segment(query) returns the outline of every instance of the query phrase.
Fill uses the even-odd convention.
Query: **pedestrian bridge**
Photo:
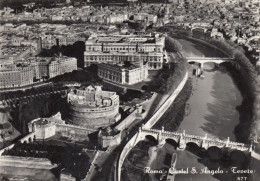
[[[204,137],[187,134],[184,130],[182,133],[165,131],[163,127],[162,126],[162,130],[152,129],[147,129],[142,126],[142,127],[139,128],[138,136],[138,140],[135,141],[138,142],[145,139],[148,135],[154,137],[158,142],[158,144],[165,144],[166,140],[170,139],[175,141],[178,145],[179,149],[183,150],[185,149],[187,144],[189,143],[193,143],[206,150],[211,147],[217,147],[221,149],[225,149],[229,151],[236,150],[237,150],[245,152],[252,152],[252,145],[247,145],[243,143],[236,142],[232,142],[228,139],[224,140],[209,138],[206,133]]]
[[[232,60],[233,60],[233,58],[229,58],[213,57],[186,57],[187,61],[190,62],[195,62],[200,64],[200,68],[203,69],[203,64],[211,62],[216,64],[220,64],[224,62],[228,62]]]

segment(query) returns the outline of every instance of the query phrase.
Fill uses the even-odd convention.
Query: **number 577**
[[[237,177],[237,181],[246,181],[247,179],[247,177]]]

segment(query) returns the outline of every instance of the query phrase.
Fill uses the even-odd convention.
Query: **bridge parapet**
[[[233,58],[229,58],[213,57],[186,57],[187,61],[190,62],[196,62],[200,64],[200,66],[199,64],[201,70],[203,70],[204,64],[207,63],[211,62],[215,64],[220,64],[224,62],[230,62],[228,61],[233,60]]]
[[[154,129],[149,129],[142,127],[141,129],[140,127],[140,132],[147,135],[152,135],[156,137],[156,139],[160,139],[163,140],[171,138],[175,140],[177,140],[177,142],[184,144],[190,142],[197,143],[195,144],[200,145],[203,147],[207,149],[208,148],[214,146],[221,148],[227,148],[234,149],[242,151],[250,151],[250,146],[248,145],[243,144],[245,143],[233,142],[229,141],[229,137],[227,140],[223,140],[211,138],[208,137],[206,133],[205,137],[187,134],[186,134],[184,130],[183,133],[166,131],[165,131],[163,127],[162,130]],[[157,137],[159,136],[160,138]]]
[[[201,60],[232,60],[235,58],[229,58],[215,57],[186,57],[186,59]]]

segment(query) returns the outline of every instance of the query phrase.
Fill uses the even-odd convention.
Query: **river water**
[[[243,98],[229,73],[224,66],[217,67],[216,69],[213,63],[204,64],[204,80],[193,76],[193,89],[192,94],[187,104],[189,110],[182,122],[177,132],[182,132],[185,130],[186,134],[191,134],[199,136],[204,136],[206,133],[208,137],[217,138],[224,140],[229,137],[231,141],[236,141],[236,138],[234,134],[234,129],[237,124],[239,124],[239,113],[236,107],[241,105]],[[198,154],[199,150],[196,146],[188,151],[187,150],[181,151],[172,151],[172,144],[166,143],[161,149],[157,149],[157,153],[153,152],[152,153],[157,155],[150,165],[151,169],[162,169],[163,166],[166,167],[166,165],[158,164],[164,160],[162,159],[167,154],[172,154],[173,152],[177,152],[177,160],[176,169],[179,170],[183,169],[185,170],[189,170],[189,174],[177,174],[175,178],[176,181],[205,181],[224,180],[222,181],[236,180],[237,176],[230,171],[231,166],[242,167],[243,161],[246,159],[241,159],[233,160],[228,163],[222,160],[211,160],[208,156],[202,157]],[[182,39],[178,39],[183,47],[183,56],[208,57],[222,57],[224,56],[217,51],[204,45]],[[211,170],[219,169],[224,170],[224,174],[218,174],[214,175],[208,174],[200,174],[201,169],[207,168]],[[193,167],[198,172],[194,174],[190,172]],[[154,176],[150,176],[150,180],[159,180]],[[211,154],[216,156],[218,152],[214,153]],[[239,153],[237,156],[240,157]]]
[[[205,79],[193,78],[193,92],[188,103],[190,110],[189,114],[185,117],[179,128],[180,132],[184,130],[188,133],[200,136],[204,136],[206,134],[210,137],[224,139],[230,138],[230,140],[235,141],[234,129],[237,124],[239,124],[239,113],[237,110],[237,106],[241,105],[243,98],[228,71],[222,65],[218,70],[214,70],[214,65],[210,64],[206,64],[204,73]],[[176,168],[178,169],[195,167],[198,172],[206,167],[213,168],[220,166],[219,164],[215,164],[210,160],[206,158],[202,159],[193,153],[186,150],[182,152],[178,151],[178,158]],[[220,57],[221,56],[218,52],[200,44],[195,44],[186,40],[179,40],[183,46],[183,54],[187,56],[191,55],[196,56]],[[229,168],[220,168],[226,170],[229,174],[226,175],[222,174],[215,176],[208,174],[200,174],[176,175],[176,181],[186,180],[231,180],[236,179],[236,176],[231,177]],[[238,162],[236,166],[240,166]]]
[[[236,108],[242,103],[242,97],[239,91],[232,78],[229,74],[225,67],[221,66],[216,70],[213,63],[208,63],[204,65],[204,79],[197,78],[193,75],[193,91],[188,103],[190,110],[189,114],[185,117],[180,126],[178,131],[183,131],[184,129],[187,133],[192,134],[199,136],[203,136],[207,133],[209,137],[224,139],[227,139],[228,136],[232,141],[236,141],[235,136],[233,133],[235,127],[239,122],[239,113]],[[217,52],[207,47],[200,44],[195,44],[183,39],[179,40],[183,46],[183,54],[186,56],[192,55],[198,57],[202,56],[209,57],[219,57],[222,55]]]

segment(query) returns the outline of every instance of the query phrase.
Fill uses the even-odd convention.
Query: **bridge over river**
[[[179,145],[179,149],[183,150],[185,149],[187,144],[190,143],[194,143],[198,145],[200,147],[206,150],[211,147],[216,147],[230,151],[235,150],[237,150],[245,152],[252,152],[252,145],[247,145],[243,143],[236,142],[232,142],[228,139],[224,140],[209,138],[206,133],[204,137],[187,134],[184,130],[182,133],[178,132],[175,132],[165,131],[163,126],[162,130],[154,129],[148,129],[143,127],[145,126],[143,126],[139,128],[137,143],[138,142],[145,139],[147,135],[154,137],[158,142],[158,144],[165,144],[166,140],[169,139],[173,140]]]
[[[203,71],[203,67],[205,63],[207,63],[211,62],[216,64],[220,64],[224,62],[228,62],[232,60],[233,60],[233,58],[229,58],[213,57],[186,57],[186,58],[189,63],[191,62],[195,62],[200,64],[201,71],[202,69]]]

